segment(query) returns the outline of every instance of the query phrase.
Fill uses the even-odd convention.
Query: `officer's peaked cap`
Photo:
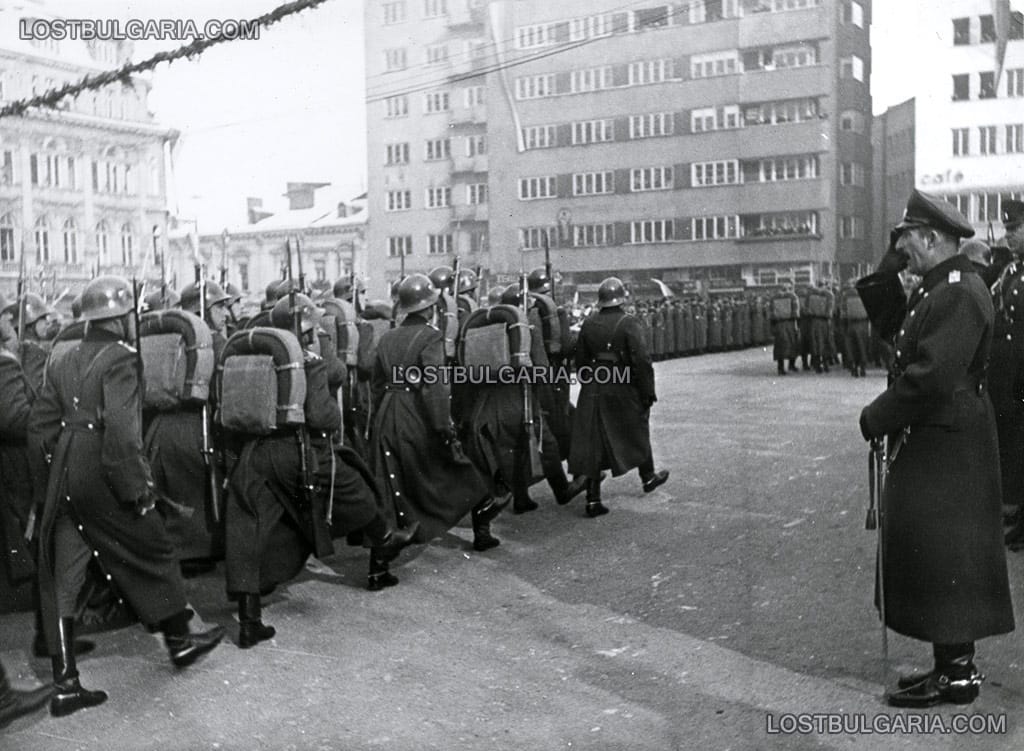
[[[950,203],[943,198],[914,189],[907,203],[903,219],[895,228],[896,232],[912,228],[926,226],[960,238],[971,238],[975,233],[969,221]]]

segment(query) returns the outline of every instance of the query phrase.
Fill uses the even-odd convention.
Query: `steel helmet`
[[[297,292],[294,297],[295,310],[302,316],[300,324],[302,333],[306,333],[310,331],[319,323],[320,313],[308,296]],[[293,309],[291,305],[291,295],[281,297],[271,311],[271,322],[274,327],[283,329],[292,330],[293,326]]]
[[[462,269],[459,274],[458,287],[458,294],[466,294],[475,290],[478,285],[478,281],[476,273],[470,269]]]
[[[333,286],[333,296],[338,299],[343,299],[351,294],[352,286],[350,278],[342,277],[335,282]]]
[[[429,275],[429,279],[438,290],[446,290],[450,289],[454,276],[454,272],[452,268],[448,266],[439,266],[430,271]]]
[[[505,289],[501,298],[501,303],[518,307],[522,304],[521,286],[519,282],[508,285]],[[532,293],[528,299],[528,307],[533,307],[534,301]]]
[[[165,291],[160,289],[151,293],[144,298],[144,302],[150,311],[171,309],[179,305],[181,298],[179,294],[169,287]]]
[[[279,298],[277,292],[278,286],[287,281],[283,279],[275,279],[266,286],[265,293],[265,302],[269,304],[275,303]]]
[[[391,320],[393,316],[393,310],[392,306],[389,302],[382,300],[371,300],[364,305],[360,316],[365,320]]]
[[[435,304],[439,298],[439,291],[433,284],[430,278],[424,274],[416,273],[408,276],[399,284],[397,292],[398,296],[398,314],[407,314],[424,310]]]
[[[133,293],[131,285],[126,279],[116,276],[101,276],[90,281],[82,292],[81,299],[82,319],[89,321],[95,321],[116,318],[131,312],[133,305]]]
[[[550,294],[551,290],[551,279],[545,267],[535,269],[528,274],[528,286],[530,291],[542,294]]]
[[[15,301],[3,307],[3,312],[10,312],[15,322],[19,321],[19,317],[23,312],[24,326],[31,326],[40,319],[52,314],[54,310],[38,295],[27,291],[22,297],[20,301]]]
[[[493,306],[501,303],[504,291],[504,287],[499,285],[490,288],[487,297],[487,302],[488,306]]]
[[[184,310],[198,315],[200,304],[200,292],[199,285],[193,282],[182,289],[180,296],[180,307]],[[208,279],[205,283],[206,289],[206,305],[207,309],[217,304],[230,301],[231,299],[217,282]]]
[[[604,308],[618,306],[623,304],[627,296],[625,288],[620,279],[614,277],[610,277],[602,282],[598,290],[598,296],[597,307]]]
[[[242,299],[243,295],[242,291],[238,287],[231,283],[227,283],[224,289],[225,294],[230,298],[230,303],[232,304],[238,302]]]

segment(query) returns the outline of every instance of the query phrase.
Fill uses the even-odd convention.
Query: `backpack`
[[[139,345],[143,363],[144,379],[143,407],[160,411],[174,411],[186,405],[206,403],[209,397],[211,380],[214,372],[214,356],[211,331],[197,315],[182,310],[172,309],[148,312],[140,320]]]
[[[457,343],[458,362],[463,366],[496,369],[508,366],[531,366],[530,349],[531,342],[529,325],[521,309],[512,305],[500,304],[487,308],[477,309],[466,318],[460,331]]]
[[[303,351],[294,333],[282,329],[259,327],[237,332],[228,340],[217,366],[216,392],[218,401],[217,420],[225,429],[251,435],[268,435],[281,428],[303,425],[306,386]]]

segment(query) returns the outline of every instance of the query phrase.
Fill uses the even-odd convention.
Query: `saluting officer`
[[[577,369],[583,367],[626,368],[630,376],[627,383],[604,377],[589,379],[582,383],[573,425],[569,469],[576,476],[586,476],[588,481],[585,511],[589,517],[597,517],[609,512],[601,497],[601,471],[609,468],[614,476],[619,476],[635,468],[639,469],[644,492],[651,492],[666,481],[669,475],[668,470],[656,471],[649,436],[650,407],[657,401],[653,368],[638,321],[621,309],[626,299],[625,288],[619,279],[613,277],[602,281],[598,291],[598,313],[583,321],[577,345],[576,358]]]
[[[857,282],[869,316],[884,335],[895,335],[895,358],[889,388],[861,411],[860,426],[866,440],[889,436],[891,460],[881,504],[884,519],[882,549],[886,625],[899,633],[933,644],[934,670],[905,678],[886,696],[891,706],[924,707],[946,702],[965,704],[976,698],[982,677],[973,664],[975,640],[1013,631],[1014,621],[1001,533],[998,452],[994,416],[985,381],[994,315],[990,294],[967,258],[957,253],[959,239],[975,234],[968,221],[946,200],[915,190],[909,199],[903,221],[894,229],[895,241],[875,273]],[[909,262],[909,270],[923,279],[907,301],[897,272]]]
[[[42,392],[31,408],[28,435],[30,459],[39,463],[36,474],[48,477],[40,530],[39,578],[44,619],[56,687],[50,710],[56,717],[104,702],[107,695],[101,691],[88,691],[80,685],[73,646],[73,627],[76,604],[90,560],[95,560],[144,623],[160,628],[174,665],[184,667],[215,647],[224,635],[222,626],[197,634],[189,633],[184,587],[173,546],[162,517],[153,511],[157,499],[142,448],[140,390],[135,350],[125,342],[134,338],[132,287],[123,278],[106,276],[92,280],[82,294],[82,316],[88,323],[84,339],[64,357],[50,365]]]

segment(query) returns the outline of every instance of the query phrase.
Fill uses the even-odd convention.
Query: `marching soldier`
[[[40,528],[39,578],[44,621],[56,688],[50,712],[57,717],[104,702],[107,697],[103,691],[88,691],[81,686],[75,660],[73,629],[76,604],[89,562],[94,560],[143,621],[161,630],[173,664],[180,667],[190,665],[217,645],[224,635],[222,626],[195,635],[189,631],[184,588],[175,553],[161,515],[152,511],[158,499],[142,449],[140,384],[135,351],[125,342],[133,337],[131,285],[122,278],[106,276],[91,280],[82,295],[82,316],[88,323],[86,335],[78,346],[50,367],[43,390],[31,409],[28,433],[31,461],[39,462],[37,477],[48,476]]]
[[[834,298],[823,282],[818,288],[809,288],[806,297],[807,311],[807,331],[809,335],[810,345],[811,364],[816,373],[829,372],[829,332],[834,304]]]
[[[19,342],[18,353],[22,368],[34,393],[38,393],[42,386],[45,367],[48,354],[46,343],[53,339],[59,330],[59,324],[54,310],[37,295],[33,293],[25,293],[19,302],[11,303],[5,310],[13,316],[12,324],[16,330],[22,330],[24,334],[23,340]],[[19,318],[23,313],[24,325],[19,322]]]
[[[178,307],[180,303],[180,295],[169,287],[164,290],[159,289],[149,294],[144,298],[145,310],[150,311],[168,310]]]
[[[799,349],[799,334],[798,323],[800,316],[800,304],[791,284],[787,282],[769,301],[771,328],[774,342],[773,349],[773,358],[777,363],[778,375],[786,376],[786,361],[789,360],[789,371],[796,371],[795,359]]]
[[[585,321],[580,331],[576,354],[577,369],[584,367],[628,368],[631,376],[626,383],[601,383],[594,379],[582,384],[574,422],[569,468],[574,475],[588,477],[586,515],[595,517],[609,513],[601,498],[601,470],[610,468],[615,477],[638,467],[644,492],[651,492],[667,480],[669,471],[656,471],[649,436],[649,410],[656,401],[654,371],[637,320],[622,310],[626,295],[621,281],[613,277],[602,281],[598,293],[598,313]]]
[[[799,303],[798,332],[798,343],[797,350],[794,356],[800,356],[803,371],[809,371],[811,367],[809,360],[811,352],[811,326],[812,316],[809,305],[811,288],[807,285],[802,285],[795,290]]]
[[[866,377],[866,369],[869,328],[867,312],[856,290],[855,281],[851,279],[844,290],[840,293],[839,304],[839,309],[845,335],[846,363],[853,377]]]
[[[932,643],[936,667],[928,673],[905,677],[886,698],[893,707],[925,707],[943,703],[966,704],[975,700],[982,677],[973,663],[975,640],[1012,631],[1014,623],[1004,550],[1001,541],[998,449],[993,410],[986,392],[985,375],[995,316],[989,294],[967,258],[957,253],[959,239],[975,234],[968,221],[946,200],[914,190],[901,223],[894,229],[894,242],[875,273],[857,282],[869,316],[883,335],[895,335],[895,359],[889,388],[861,411],[860,426],[865,439],[889,438],[891,458],[881,504],[884,522],[879,559],[885,561],[882,575],[886,625],[901,634]],[[909,270],[923,279],[907,301],[897,272],[909,263]]]
[[[18,718],[32,713],[43,707],[51,698],[54,689],[53,685],[46,685],[30,691],[24,691],[16,690],[11,687],[2,663],[0,663],[0,729],[4,728]]]

